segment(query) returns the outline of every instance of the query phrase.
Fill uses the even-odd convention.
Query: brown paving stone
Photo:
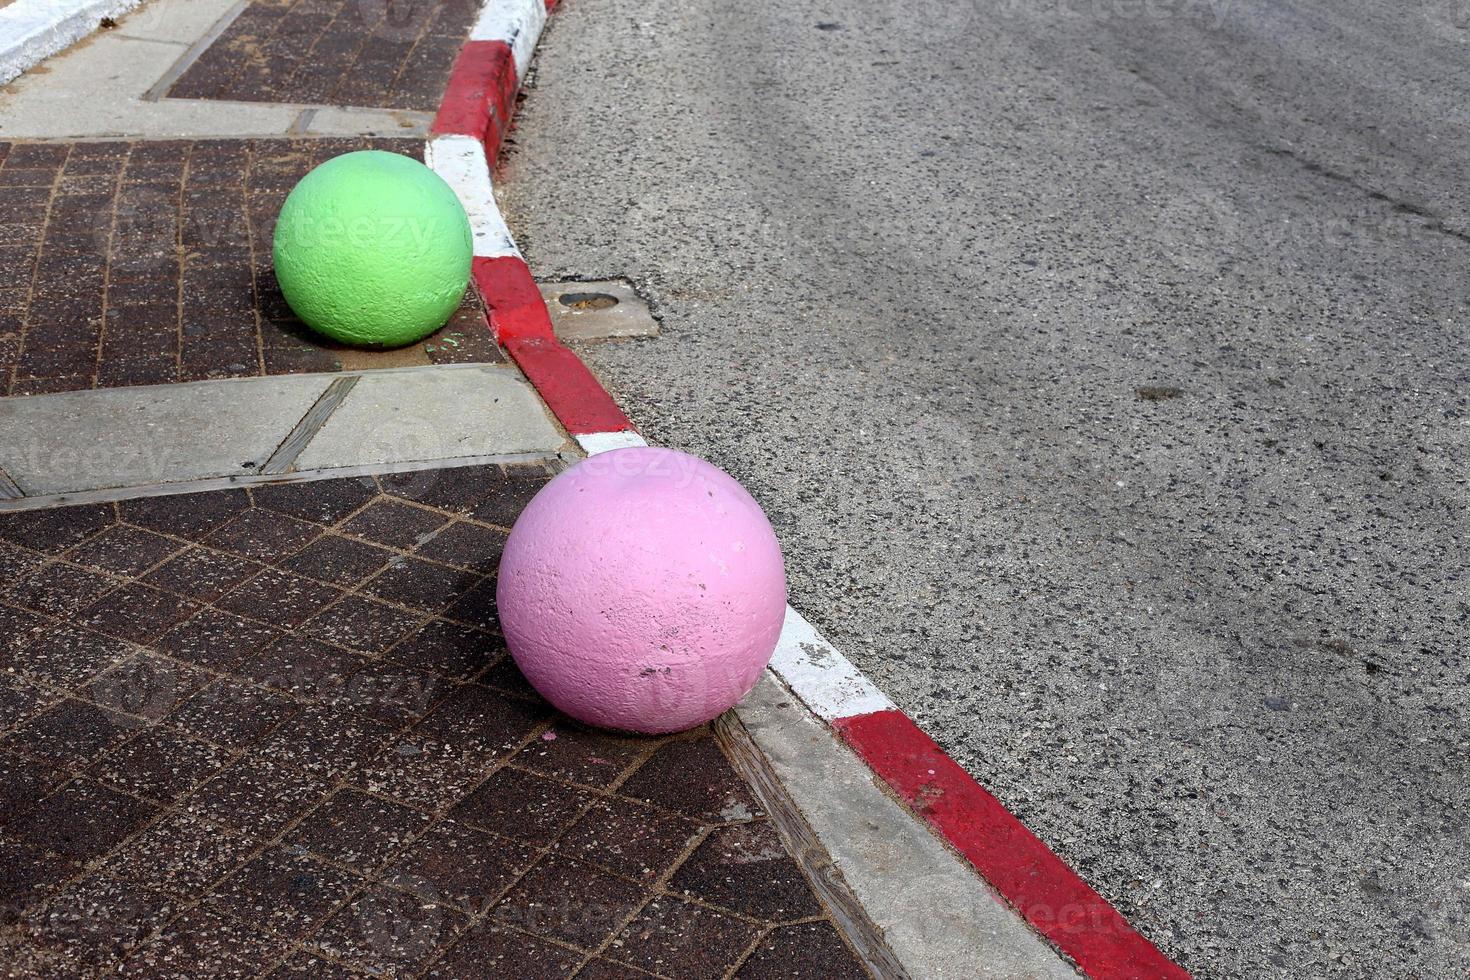
[[[388,474],[378,477],[383,493],[393,497],[459,513],[468,513],[503,487],[505,479],[497,467],[469,466]]]
[[[197,604],[170,593],[135,583],[130,583],[112,591],[80,611],[78,621],[92,629],[133,642],[145,642],[157,637],[177,622],[193,614],[198,608]]]
[[[278,727],[257,746],[254,753],[258,758],[269,760],[303,773],[319,773],[325,778],[332,775],[342,776],[371,759],[393,731],[392,727],[361,716],[334,705],[309,705]]]
[[[445,617],[485,629],[498,629],[499,623],[495,577],[490,577],[483,580],[466,591],[442,613]]]
[[[17,725],[39,713],[48,701],[55,697],[17,678],[7,678],[0,675],[0,727],[6,728]]]
[[[519,980],[563,980],[570,977],[583,957],[581,954],[487,920],[469,929],[429,971],[425,976],[442,980],[460,980],[467,977],[504,977]]]
[[[172,917],[175,910],[174,899],[155,890],[100,874],[92,874],[64,888],[48,903],[28,916],[29,933],[42,943],[57,949],[69,960],[92,969],[103,969],[114,965],[145,937]]]
[[[623,960],[652,972],[674,975],[691,980],[716,980],[724,976],[756,937],[760,929],[748,922],[671,897],[660,897],[651,902],[623,930],[604,955],[617,960]]]
[[[699,820],[714,822],[746,820],[763,814],[746,784],[735,772],[711,736],[705,735],[699,738],[672,741],[661,748],[622,785],[619,791],[622,795],[644,800]]]
[[[68,859],[85,861],[107,853],[144,825],[158,810],[155,806],[125,795],[89,779],[75,779],[42,801],[27,814],[7,826],[6,833],[18,840],[42,847]]]
[[[410,803],[434,808],[460,800],[499,760],[511,754],[518,744],[546,717],[547,708],[512,699],[472,684],[456,688],[415,727],[392,740],[358,775],[364,786]]]
[[[337,957],[362,964],[391,976],[408,976],[418,972],[469,924],[469,919],[462,913],[440,902],[428,900],[407,891],[375,885],[365,890],[334,915],[313,939],[314,945]]]
[[[0,867],[5,867],[5,874],[0,875],[0,926],[8,924],[26,906],[52,891],[73,875],[78,862],[53,853],[40,843],[18,839],[8,832],[0,833]]]
[[[283,840],[284,845],[304,848],[322,857],[354,868],[366,874],[386,861],[429,824],[431,818],[418,811],[351,789],[344,789],[337,792],[298,824]]]
[[[291,938],[299,938],[313,931],[363,880],[359,876],[340,870],[290,848],[270,847],[222,881],[212,892],[210,907],[230,914],[242,921],[257,923],[278,934]]]
[[[227,759],[225,751],[170,729],[156,727],[148,729],[94,766],[91,773],[101,780],[136,795],[169,802],[188,792],[219,769]]]
[[[221,491],[151,497],[121,502],[118,506],[122,519],[127,522],[171,534],[195,540],[202,538],[251,505],[244,490],[225,490]]]
[[[789,854],[776,830],[765,822],[720,827],[709,836],[673,876],[669,888],[715,905],[769,921],[778,922],[822,914],[821,908],[812,895],[799,867]]]
[[[529,846],[467,827],[446,819],[406,847],[383,878],[394,886],[436,901],[445,902],[473,914],[483,912],[535,859],[535,853]]]
[[[205,608],[166,631],[154,642],[157,647],[177,658],[213,669],[230,669],[247,655],[282,635],[279,630],[214,609]]]
[[[340,697],[350,676],[368,662],[364,658],[297,634],[291,634],[273,642],[238,665],[236,672],[244,678],[264,687],[287,692],[297,697],[326,700],[335,700]]]
[[[374,503],[343,525],[343,532],[373,542],[399,548],[412,548],[447,521],[446,515],[390,500],[383,500]]]
[[[495,920],[533,933],[591,949],[606,941],[647,896],[637,886],[566,858],[551,856],[540,860],[492,910],[491,915]]]
[[[511,655],[504,647],[502,642],[501,654],[481,676],[478,682],[514,694],[524,696],[539,702],[544,701],[526,679]]]
[[[117,586],[117,580],[104,575],[61,562],[53,562],[42,566],[22,578],[8,593],[9,600],[17,605],[39,612],[58,615],[71,612],[89,604]]]
[[[452,810],[450,815],[459,822],[538,846],[547,845],[567,827],[594,797],[585,791],[514,769],[500,769]]]
[[[422,557],[486,574],[496,571],[507,535],[502,531],[467,522],[460,521],[448,525],[418,547],[416,553]]]
[[[354,367],[502,360],[473,289],[451,321],[433,336],[403,350],[384,354],[353,352],[313,334],[291,315],[271,271],[270,236],[284,194],[309,170],[332,155],[368,147],[422,157],[422,141],[383,139],[322,140],[261,139],[247,140],[170,141],[165,152],[154,142],[118,142],[102,157],[86,143],[44,145],[61,159],[39,166],[0,165],[0,283],[35,283],[34,290],[0,285],[0,375],[10,395],[304,371],[339,371],[349,359]],[[427,37],[399,52],[397,62],[369,59],[375,67],[418,91],[431,84],[423,69],[437,57],[451,59],[459,38]],[[370,82],[371,73],[344,79],[313,54],[305,66],[337,85]],[[331,0],[350,12],[364,6],[356,0]],[[205,66],[218,44],[195,67]]]
[[[774,930],[766,936],[736,974],[741,980],[866,980],[870,975],[853,956],[833,927],[825,921],[787,926]]]
[[[328,606],[305,622],[301,631],[326,642],[375,654],[381,653],[409,634],[424,618],[422,614],[410,612],[356,595],[347,595]]]
[[[377,485],[371,476],[354,479],[321,480],[254,487],[251,493],[256,506],[322,524],[334,524],[358,509],[377,495]]]
[[[506,479],[495,486],[470,512],[474,518],[509,530],[524,508],[541,488],[549,481],[550,476],[543,467],[532,465],[521,465],[504,467]]]
[[[125,526],[113,526],[73,550],[68,557],[70,561],[116,575],[135,577],[183,547],[181,542],[147,531]]]
[[[395,728],[401,728],[424,715],[450,693],[450,686],[439,676],[419,671],[389,662],[370,663],[350,676],[337,703],[348,710],[375,719]]]
[[[107,872],[116,877],[139,882],[157,890],[188,899],[194,899],[204,894],[210,885],[242,864],[258,845],[258,841],[184,814],[175,814],[152,826],[122,847],[106,864]]]
[[[436,672],[453,679],[466,679],[477,673],[499,656],[503,646],[499,639],[483,632],[436,619],[431,621],[388,652],[388,658],[406,665]]]
[[[344,587],[351,587],[385,566],[394,556],[394,552],[350,538],[333,535],[325,535],[282,564],[282,569]]]
[[[168,718],[169,723],[198,736],[228,747],[240,747],[259,739],[300,710],[299,703],[281,694],[227,678],[215,681],[195,693]]]
[[[264,838],[272,837],[305,810],[314,805],[327,795],[331,785],[327,779],[262,759],[240,759],[227,767],[193,793],[183,804],[189,811],[228,826],[242,833]]]
[[[646,980],[654,975],[623,964],[600,958],[594,958],[576,974],[577,980]]]
[[[291,957],[271,971],[267,976],[272,980],[354,980],[371,976],[370,974],[352,969],[335,962],[304,953],[300,953]]]
[[[201,906],[186,911],[155,937],[141,946],[125,962],[120,972],[126,977],[145,977],[151,980],[192,980],[199,977],[224,978],[242,978],[254,976],[263,964],[279,954],[280,941],[234,918]]]
[[[72,688],[105,669],[124,662],[134,655],[136,648],[127,642],[67,624],[47,623],[23,642],[16,644],[15,652],[7,656],[0,656],[0,667],[31,676],[45,683],[61,687]]]
[[[9,751],[0,751],[0,827],[27,812],[69,777],[66,772],[50,764],[31,759]]]
[[[9,657],[21,650],[29,643],[50,629],[54,629],[58,626],[53,620],[37,613],[0,605],[0,657]],[[14,601],[8,593],[5,598],[9,601]]]
[[[298,551],[322,531],[319,525],[270,510],[254,508],[243,512],[209,535],[204,541],[209,546],[267,563],[278,561]]]
[[[319,611],[342,594],[340,590],[271,568],[234,589],[215,603],[218,608],[280,627],[296,626]]]
[[[87,697],[105,710],[152,721],[165,717],[209,680],[208,675],[195,668],[150,651],[143,651],[124,662],[104,671],[88,683],[83,690]]]
[[[634,879],[651,880],[658,878],[675,862],[698,835],[699,825],[680,817],[634,802],[614,797],[600,800],[563,835],[557,845],[560,852]]]
[[[514,760],[515,764],[556,778],[597,788],[606,787],[648,749],[647,740],[618,737],[591,730],[570,722],[561,722],[551,727],[518,753]]]
[[[462,596],[480,580],[480,574],[401,556],[391,561],[382,572],[362,585],[360,590],[389,602],[428,612],[438,612]]]
[[[60,764],[87,765],[101,753],[115,747],[136,734],[138,724],[135,720],[119,716],[88,702],[66,697],[10,731],[0,742],[27,753]]]
[[[203,547],[192,547],[147,574],[143,579],[146,584],[183,595],[202,602],[212,601],[261,570],[262,566],[248,559]]]
[[[0,587],[7,587],[40,565],[44,560],[42,555],[28,548],[22,548],[0,542]]]

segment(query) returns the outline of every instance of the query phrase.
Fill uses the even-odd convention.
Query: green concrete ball
[[[284,202],[274,231],[273,253],[276,276],[285,299],[299,318],[314,330],[344,344],[388,348],[414,343],[443,326],[458,308],[469,281],[472,261],[472,234],[466,213],[450,186],[427,166],[406,156],[382,151],[357,151],[329,159],[302,178]]]

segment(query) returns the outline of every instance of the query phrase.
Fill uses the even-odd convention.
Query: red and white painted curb
[[[813,713],[827,723],[877,775],[990,883],[1039,933],[1095,980],[1189,980],[1189,974],[1164,956],[973,778],[790,606],[770,669]],[[427,149],[426,160],[459,194],[474,227],[474,278],[487,307],[491,330],[587,455],[646,443],[581,360],[556,339],[543,298],[495,203],[491,179],[492,163],[510,123],[518,89],[554,0],[489,0],[456,64]]]

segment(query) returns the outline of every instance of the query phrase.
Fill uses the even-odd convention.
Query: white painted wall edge
[[[646,446],[646,442],[638,433],[630,431],[607,432],[573,435],[575,440],[586,455],[591,456],[617,449]]]
[[[49,56],[63,50],[98,29],[103,17],[116,17],[140,5],[144,0],[18,0],[0,11],[0,84],[7,83]]]
[[[471,41],[503,41],[510,45],[515,63],[518,83],[524,81],[537,41],[548,18],[548,13],[544,0],[492,0],[483,10],[470,35]]]
[[[783,626],[770,667],[807,706],[813,713],[827,722],[895,708],[894,704],[841,653],[829,643],[794,609],[788,605]]]
[[[432,138],[426,144],[425,163],[455,191],[470,221],[473,239],[473,254],[478,257],[521,257],[520,253],[495,201],[489,168],[483,145],[473,137],[460,135],[446,135]]]

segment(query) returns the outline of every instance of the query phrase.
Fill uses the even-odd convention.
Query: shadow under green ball
[[[300,319],[317,332],[348,345],[388,348],[414,343],[443,326],[459,306],[469,282],[472,259],[472,234],[466,213],[451,187],[427,166],[406,156],[381,151],[356,151],[326,161],[301,179],[283,204],[274,233],[273,253],[276,276],[286,301]]]

